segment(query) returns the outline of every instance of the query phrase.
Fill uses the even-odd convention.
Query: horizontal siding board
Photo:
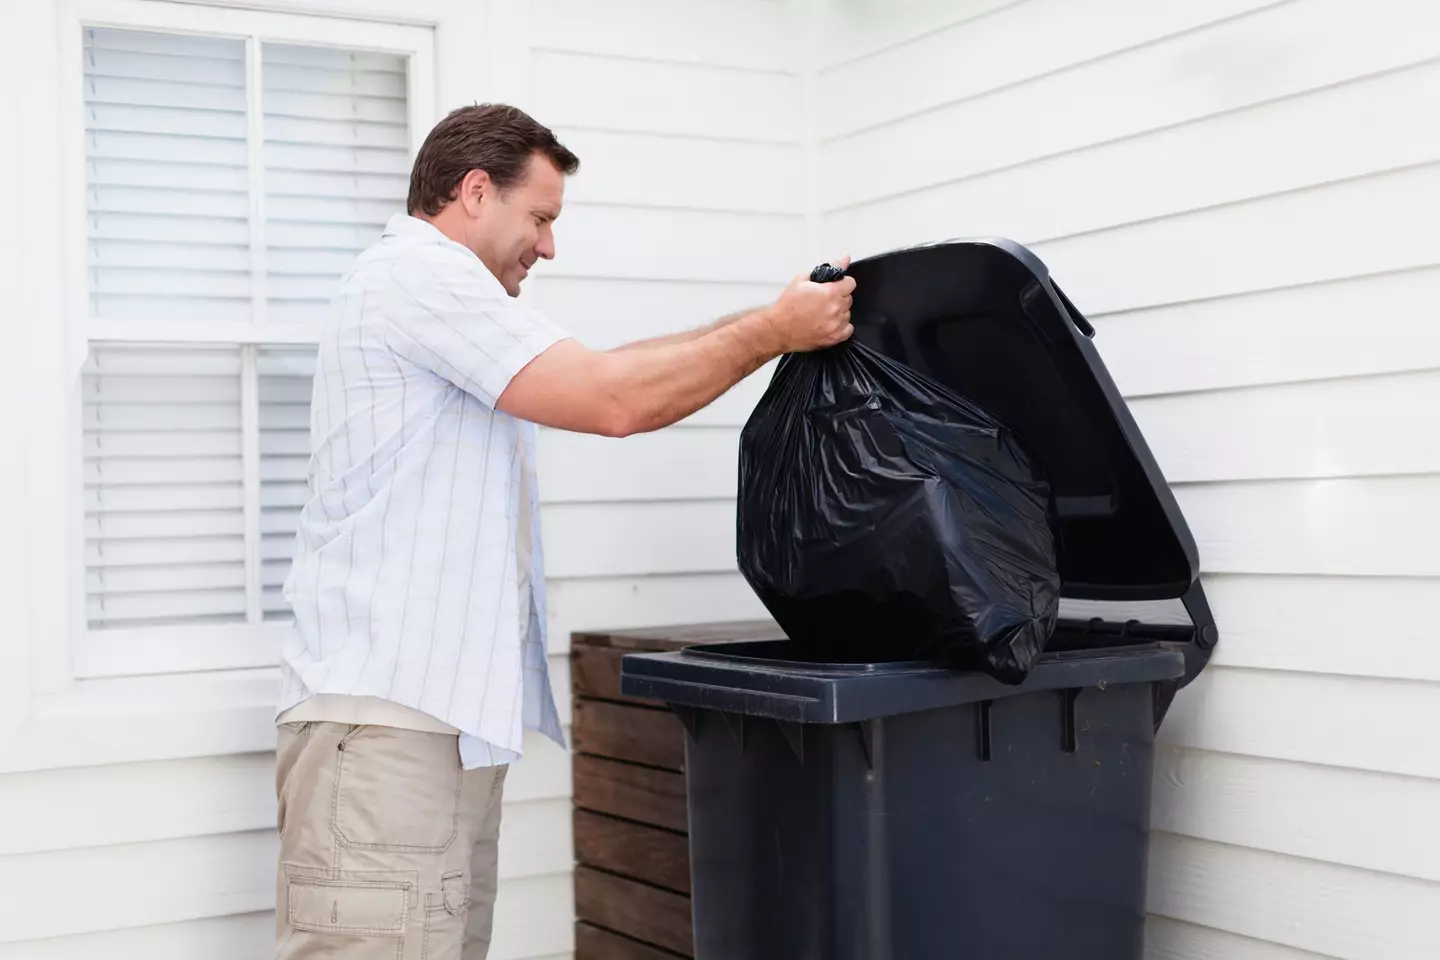
[[[730,497],[734,495],[739,429],[727,427],[709,428],[680,426],[619,440],[555,430],[541,430],[539,444],[539,481],[542,500],[547,503],[641,501]]]
[[[273,912],[251,912],[119,930],[65,935],[38,941],[0,944],[0,960],[73,960],[80,957],[103,957],[107,960],[195,960],[202,957],[208,960],[252,960],[274,954],[276,926]]]
[[[1163,748],[1157,752],[1151,828],[1173,834],[1432,881],[1440,882],[1440,827],[1432,813],[1440,807],[1440,779],[1424,779],[1202,751]]]
[[[1440,404],[1440,371],[1436,371],[1151,398],[1131,402],[1130,408],[1167,479],[1172,482],[1375,476],[1440,472],[1440,430],[1435,429],[1434,411]]]
[[[1440,107],[1440,65],[1429,63],[1121,140],[1067,152],[985,174],[962,176],[943,184],[909,188],[903,183],[890,184],[894,193],[858,204],[853,196],[838,197],[829,204],[840,208],[825,218],[833,243],[880,248],[954,235],[958,229],[975,236],[1001,235],[1028,242],[1085,232],[1431,162],[1440,157],[1440,131],[1414,121],[1415,111]]]
[[[818,77],[828,80],[849,70],[855,64],[869,58],[876,58],[925,36],[1030,0],[904,0],[900,2],[885,0],[870,3],[853,1],[847,5],[850,16],[827,16],[806,25],[818,33],[814,53]]]
[[[557,129],[559,139],[581,158],[580,173],[566,182],[567,202],[626,204],[743,212],[805,214],[805,192],[802,177],[805,156],[799,146],[705,140],[618,132]]]
[[[1440,727],[1440,684],[1432,683],[1251,670],[1212,666],[1178,694],[1159,733],[1160,742],[1170,746],[1440,780],[1440,751],[1434,750],[1433,731]]]
[[[820,100],[817,121],[821,138],[829,139],[896,120],[898,99],[905,113],[918,113],[1022,83],[1269,5],[1274,0],[1226,0],[1198,5],[1184,0],[1089,0],[1082,5],[1063,0],[1034,0],[929,33],[842,69],[824,71],[826,96]]]
[[[648,574],[681,574],[727,572],[735,569],[735,506],[733,500],[608,504],[550,504],[543,515],[543,539],[548,575],[560,578],[634,576]]]
[[[786,42],[784,6],[759,0],[733,0],[723,4],[695,3],[678,4],[664,0],[611,0],[605,4],[603,15],[597,16],[593,5],[584,0],[537,0],[531,9],[533,43],[540,49],[639,59],[660,59],[750,70],[789,71],[796,69],[794,46]]]
[[[491,947],[487,960],[565,960],[574,948],[574,927],[562,920],[574,915],[573,879],[568,871],[551,875],[510,880],[501,884],[498,891]]]
[[[64,936],[20,943],[0,944],[0,960],[73,960],[77,957],[103,957],[107,960],[251,960],[274,954],[276,925],[273,912],[256,912],[120,930]],[[561,924],[545,923],[552,913],[570,911],[572,900],[569,875],[511,882],[501,889],[500,897],[506,908],[497,912],[489,960],[570,960]]]
[[[1145,938],[1145,960],[1334,960],[1308,951],[1301,951],[1271,943],[1197,925],[1152,916],[1147,919]]]
[[[736,312],[771,304],[783,290],[783,283],[777,280],[769,283],[652,281],[597,277],[544,277],[537,278],[534,289],[526,292],[526,298],[569,334],[595,349],[608,349],[636,341],[696,329]]]
[[[1430,227],[1429,209],[1414,199],[1440,192],[1440,164],[1436,164],[1041,244],[1034,248],[1080,311],[1100,313],[1202,299],[1440,264],[1440,239]]]
[[[1298,479],[1440,473],[1440,431],[1433,430],[1433,410],[1440,401],[1440,371],[1136,399],[1129,407],[1167,479],[1173,483],[1277,479]],[[541,432],[541,495],[546,503],[602,502],[726,498],[736,495],[740,430],[726,427],[704,428],[681,426],[620,440],[559,431]]]
[[[1439,884],[1162,834],[1152,836],[1148,903],[1154,914],[1345,960],[1428,960],[1440,954],[1440,928],[1418,919],[1431,916],[1440,897]]]
[[[1440,580],[1416,578],[1206,576],[1205,586],[1221,637],[1212,662],[1223,666],[1440,682],[1440,644],[1434,643],[1435,617],[1440,608]]]
[[[1191,485],[1177,489],[1177,499],[1198,544],[1202,570],[1230,573],[1396,576],[1440,576],[1440,559],[1430,546],[1440,541],[1440,512],[1433,508],[1440,495],[1440,476],[1404,477]]]
[[[531,57],[533,114],[548,126],[559,128],[584,128],[789,144],[800,143],[801,82],[799,77],[777,73],[726,70],[703,66],[624,60],[592,55],[538,51]]]
[[[588,579],[558,579],[547,582],[549,648],[555,652],[569,649],[571,633],[659,626],[680,623],[729,621],[765,617],[765,608],[738,572],[689,575],[605,576]]]
[[[1440,302],[1440,268],[1429,267],[1117,313],[1095,314],[1082,306],[1097,332],[1095,343],[1119,389],[1129,397],[1339,378],[1440,368],[1440,325],[1415,322],[1414,304]]]
[[[782,283],[788,281],[803,247],[804,217],[792,215],[641,208],[624,206],[570,204],[556,225],[556,260],[539,268],[536,276],[595,277],[735,283]],[[676,243],[677,236],[687,238],[685,243]]]
[[[1440,497],[1440,476],[1197,484],[1177,488],[1177,499],[1198,544],[1204,571],[1217,573],[1363,575],[1370,576],[1440,576],[1440,560],[1430,547],[1440,540],[1440,513],[1432,508]],[[640,503],[550,504],[544,515],[544,539],[548,572],[558,578],[629,575],[727,572],[736,569],[735,502],[731,499]]]
[[[1259,12],[1006,88],[992,95],[971,98],[832,142],[823,147],[820,197],[845,197],[849,203],[951,181],[1185,123],[1431,60],[1440,52],[1435,40],[1440,12],[1424,0],[1395,0],[1371,11],[1342,0],[1305,0],[1271,5]],[[1060,63],[1069,37],[1046,30]],[[902,115],[906,101],[924,94],[895,89],[896,115]],[[1044,118],[1033,123],[1016,123],[1016,117]],[[860,171],[885,170],[882,178]],[[1341,35],[1348,41],[1338,46],[1332,41]]]
[[[0,777],[0,808],[8,813],[0,824],[0,856],[268,829],[275,825],[274,757],[270,754],[242,755],[13,774]]]
[[[0,908],[0,942],[8,943],[40,938],[176,922],[273,909],[275,901],[275,876],[278,842],[273,830],[265,830],[5,857],[0,858],[0,885],[11,893]],[[563,798],[508,806],[503,814],[510,836],[526,836],[527,844],[502,844],[499,871],[502,883],[565,873],[572,864],[572,831],[569,801]],[[70,900],[54,893],[72,886],[76,877],[84,877],[88,887],[108,891],[77,914]],[[145,875],[145,884],[134,882]]]

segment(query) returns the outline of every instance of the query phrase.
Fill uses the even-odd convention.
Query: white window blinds
[[[88,28],[84,40],[89,288],[91,316],[97,319],[202,321],[220,319],[249,320],[251,304],[245,41]]]
[[[247,607],[240,350],[233,347],[164,348],[124,345],[93,347],[83,386],[88,621],[92,627],[143,626],[186,621],[244,621]]]
[[[356,251],[374,242],[390,215],[402,208],[408,186],[409,163],[405,61],[400,57],[266,43],[263,52],[267,270],[270,319],[283,323],[321,320],[337,276],[347,270]]]
[[[388,216],[403,211],[411,156],[406,56],[323,47],[121,29],[86,28],[84,38],[87,261],[90,354],[83,380],[84,517],[87,621],[92,630],[259,622],[291,615],[280,593],[290,562],[298,513],[305,502],[314,342],[336,284],[360,250],[377,240]]]

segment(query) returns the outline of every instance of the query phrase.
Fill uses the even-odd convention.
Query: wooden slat
[[[678,831],[688,830],[688,819],[685,777],[681,774],[576,754],[573,761],[574,803],[578,807]]]
[[[582,866],[575,873],[576,915],[596,924],[642,941],[688,956],[693,952],[690,901],[687,897]]]
[[[576,923],[576,947],[575,960],[684,960],[683,955],[651,946],[582,921]]]
[[[575,697],[596,698],[641,704],[660,705],[653,701],[624,696],[621,691],[622,659],[634,651],[622,649],[585,645],[573,646],[571,653],[572,689]]]
[[[574,815],[575,850],[578,862],[681,893],[690,893],[690,870],[687,838],[682,834],[578,809]]]
[[[678,718],[668,710],[616,704],[591,700],[581,700],[574,704],[574,737],[576,750],[583,753],[629,761],[669,770],[682,771],[684,762],[684,733]]]

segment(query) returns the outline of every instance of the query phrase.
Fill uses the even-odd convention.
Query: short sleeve
[[[447,380],[493,407],[513,377],[524,367],[567,334],[540,313],[513,300],[479,260],[467,252],[434,244],[395,261],[385,313],[390,324],[387,343],[397,354]]]

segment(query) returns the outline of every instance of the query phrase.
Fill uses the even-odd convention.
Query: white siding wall
[[[281,1],[282,8],[299,12],[350,10],[408,20],[438,17],[442,109],[488,98],[518,103],[552,126],[583,158],[557,229],[559,258],[537,270],[527,293],[586,343],[601,347],[694,326],[772,297],[805,262],[801,78],[781,41],[786,7],[766,0],[629,0],[600,6],[579,0],[493,3],[487,15],[452,15],[449,3]],[[104,681],[112,705],[159,695],[144,752],[180,757],[116,763],[135,754],[132,738],[121,755],[94,721],[95,700],[88,700],[48,734],[0,744],[0,959],[103,956],[124,960],[255,960],[272,955],[275,852],[270,673],[264,670],[229,673],[197,688],[188,676]],[[762,610],[733,569],[734,448],[739,428],[767,372],[687,424],[656,435],[616,442],[546,431],[542,440],[543,521],[549,573],[553,679],[564,719],[569,720],[568,633],[573,630],[745,616]],[[569,755],[535,738],[508,783],[493,960],[568,958],[573,945]],[[23,20],[8,8],[0,17],[0,36],[16,24],[32,42],[53,30],[56,8],[37,2]],[[456,88],[456,72],[488,77],[489,89]],[[216,710],[204,700],[223,686],[241,693]],[[7,470],[0,492],[23,498]],[[58,410],[48,429],[65,429]],[[485,69],[456,66],[479,59]],[[7,524],[24,518],[0,511]]]
[[[821,49],[819,140],[824,242],[861,254],[947,236],[1006,235],[1033,247],[1097,328],[1097,342],[1192,524],[1222,639],[1210,671],[1180,697],[1163,730],[1156,785],[1148,950],[1151,960],[1418,960],[1440,956],[1440,833],[1433,811],[1440,807],[1440,646],[1432,641],[1440,605],[1440,433],[1433,418],[1440,407],[1440,230],[1440,9],[1425,1],[1265,0],[982,0],[880,4],[833,0]]]
[[[1035,246],[1098,328],[1097,342],[1179,495],[1199,542],[1223,641],[1208,675],[1180,698],[1166,726],[1157,787],[1151,960],[1406,960],[1440,955],[1432,918],[1440,908],[1440,751],[1440,652],[1431,635],[1440,604],[1440,436],[1428,413],[1440,406],[1440,235],[1434,227],[1440,189],[1440,19],[1428,0],[1212,0],[816,0],[791,6],[777,0],[504,0],[480,18],[445,0],[267,0],[271,7],[438,20],[442,106],[488,98],[516,101],[556,128],[583,157],[558,228],[559,259],[539,269],[528,294],[585,341],[599,347],[682,328],[766,299],[817,250],[863,253],[945,235],[1003,234]],[[0,958],[261,958],[271,951],[274,838],[269,676],[243,671],[214,677],[215,707],[186,679],[97,681],[86,698],[52,700],[42,735],[1,741],[0,891]],[[761,609],[734,570],[733,505],[737,432],[767,374],[762,373],[683,426],[622,442],[545,432],[542,477],[556,686],[569,713],[565,644],[570,630],[752,615]],[[495,960],[566,957],[572,945],[568,755],[540,744],[509,781]],[[1,387],[20,408],[56,362],[42,323],[60,322],[48,248],[5,235],[4,318],[22,361]],[[0,103],[0,121],[24,125],[28,153],[0,153],[5,175],[29,183],[11,215],[38,224],[64,165],[44,97]],[[40,84],[26,63],[53,64],[53,9],[39,0],[0,13],[0,90]],[[23,609],[38,568],[15,547],[30,520],[0,509],[0,602],[6,631],[41,630],[48,615]],[[0,441],[24,456],[66,428],[60,417],[22,416],[0,409]],[[28,651],[66,640],[6,643],[0,722],[24,712]],[[155,704],[125,730],[97,726],[97,709],[136,701],[139,690]],[[42,490],[6,457],[0,502],[22,505]],[[815,39],[816,75],[790,53],[806,35]],[[133,730],[161,757],[141,760]]]

